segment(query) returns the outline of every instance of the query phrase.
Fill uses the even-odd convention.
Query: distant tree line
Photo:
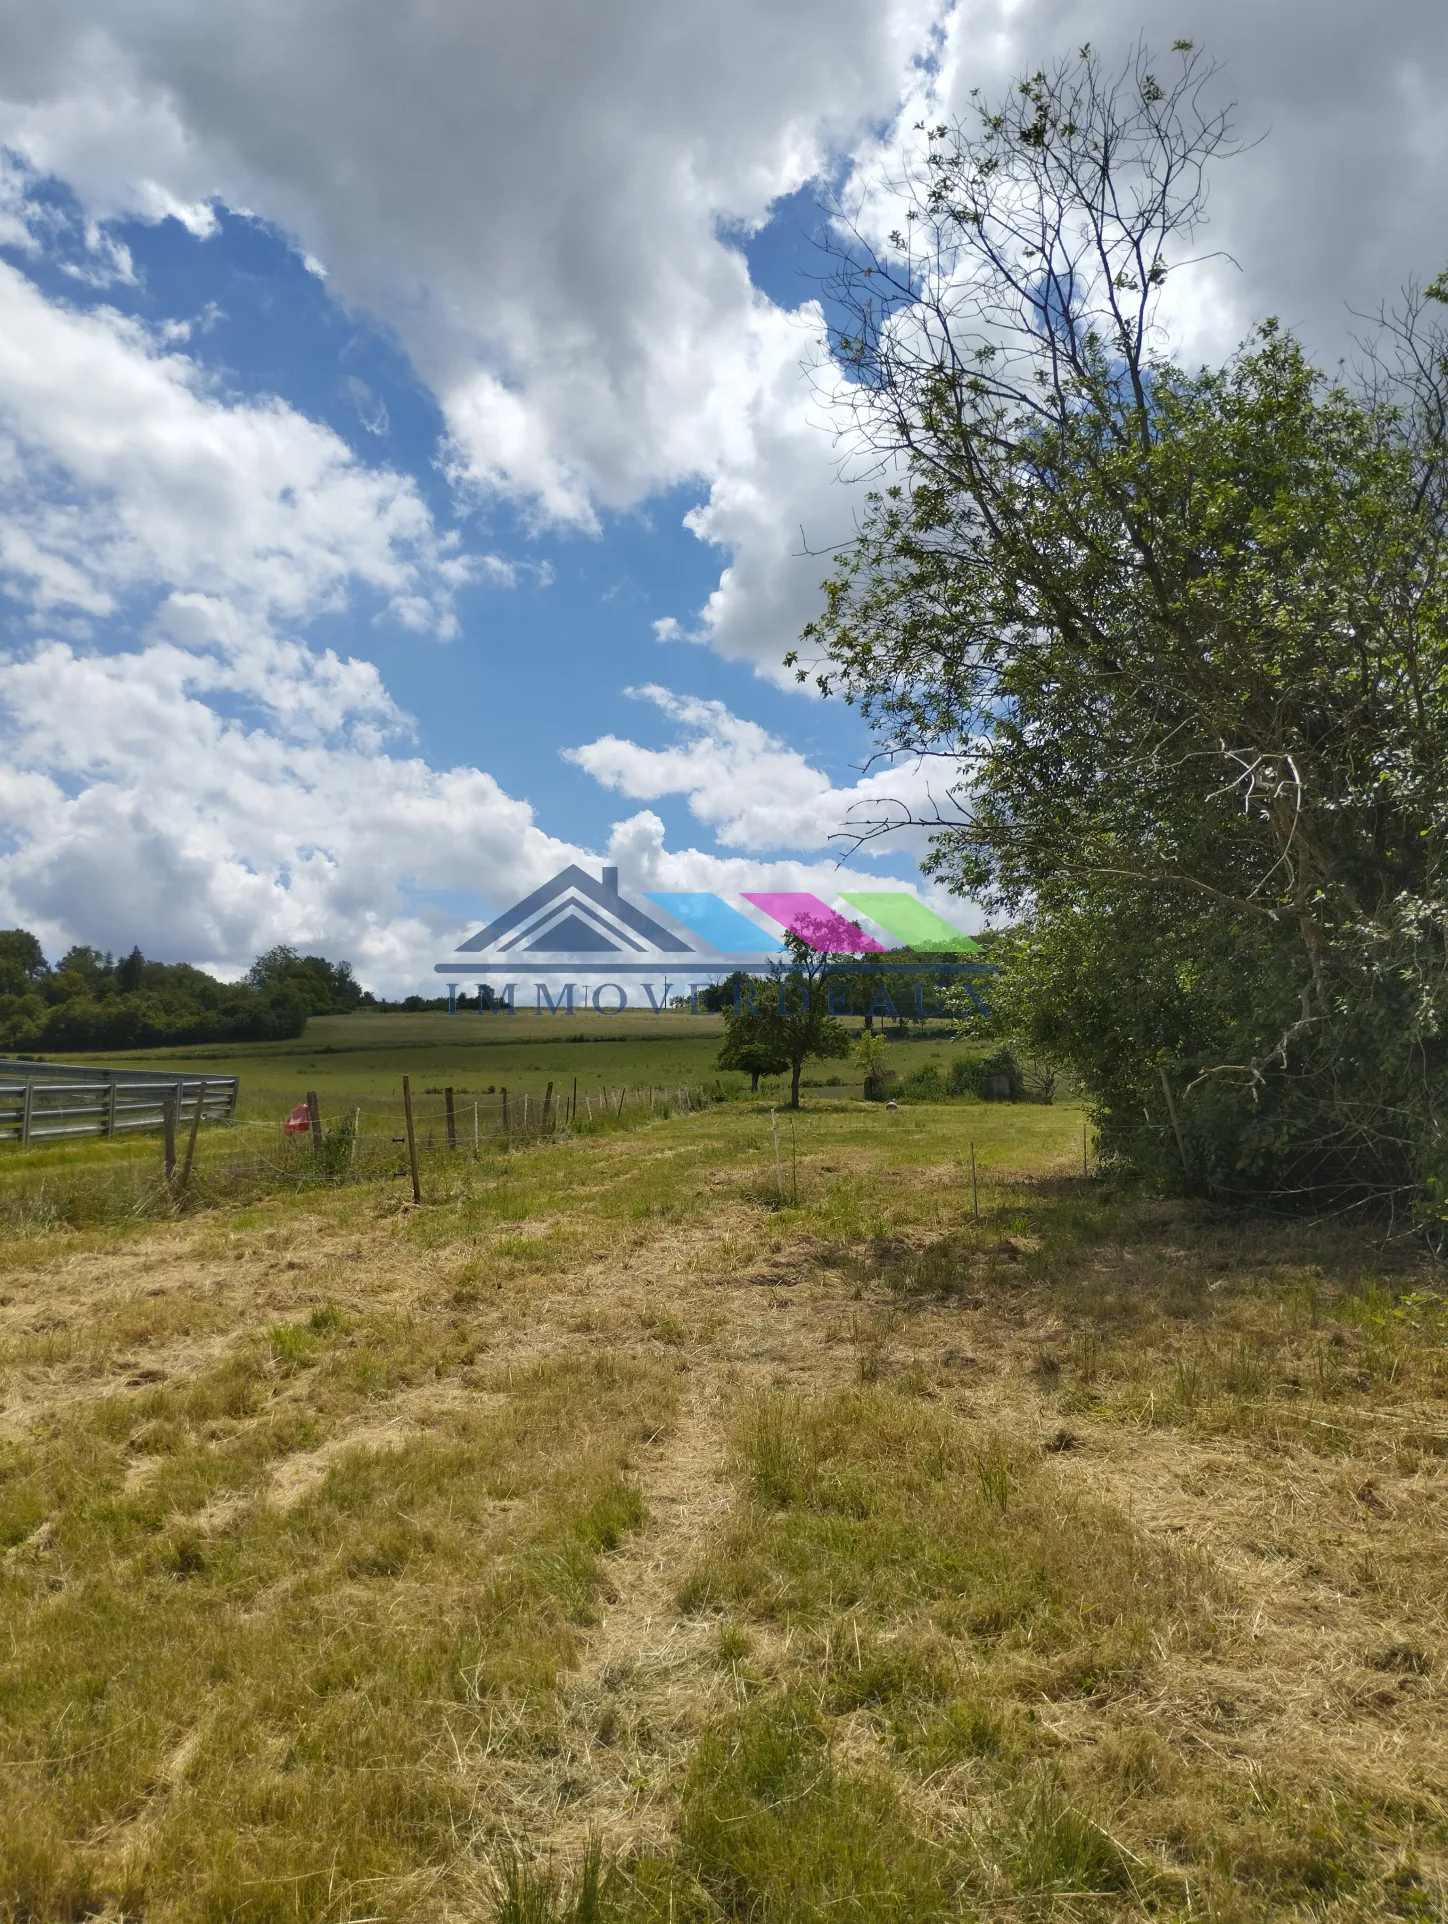
[[[51,967],[37,938],[26,929],[0,931],[0,1050],[33,1053],[124,1049],[214,1041],[260,1041],[299,1037],[311,1015],[349,1012],[375,1000],[357,984],[348,961],[335,963],[279,945],[258,957],[242,981],[226,983],[189,964],[149,961],[137,946],[119,959],[88,946],[76,945]]]
[[[873,1029],[875,1020],[904,1022],[917,1015],[917,989],[925,999],[921,1014],[956,1017],[958,1003],[971,1001],[961,990],[948,990],[943,1004],[939,995],[941,965],[984,961],[991,938],[988,933],[970,949],[953,950],[901,947],[889,952],[889,973],[862,963],[854,970],[848,965],[859,960],[852,952],[830,955],[829,988],[825,990],[834,1013],[864,1017],[866,1030]],[[710,1013],[730,1013],[742,995],[756,997],[761,983],[780,980],[778,973],[752,973],[740,970],[698,992],[698,1005]],[[673,998],[673,1007],[688,1008],[689,996]],[[919,959],[918,971],[906,966]]]

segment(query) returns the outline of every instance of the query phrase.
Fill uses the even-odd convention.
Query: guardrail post
[[[24,1144],[29,1142],[30,1138],[34,1085],[32,1079],[27,1078],[25,1082],[21,1118],[20,1141]]]
[[[106,1126],[106,1136],[108,1140],[114,1140],[116,1132],[117,1102],[117,1080],[113,1074],[109,1080]]]

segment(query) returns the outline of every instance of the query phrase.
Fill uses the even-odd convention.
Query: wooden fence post
[[[576,1075],[573,1080],[573,1084],[570,1111],[570,1122],[576,1121],[576,1111],[578,1084]]]
[[[306,1092],[306,1103],[309,1115],[309,1124],[314,1152],[320,1154],[323,1142],[319,1102],[317,1092],[310,1090]]]
[[[502,1120],[503,1130],[505,1137],[510,1133],[508,1091],[505,1085],[501,1090],[502,1098]]]
[[[168,1187],[173,1183],[176,1163],[176,1126],[180,1095],[180,1084],[176,1083],[168,1090],[163,1098],[163,1149],[165,1176]]]
[[[403,1094],[410,1169],[414,1204],[421,1205],[421,1196],[409,1076],[403,1075]]]
[[[549,1121],[553,1095],[553,1082],[549,1081],[546,1088],[540,1127],[546,1131]]]
[[[453,1086],[447,1086],[444,1091],[445,1103],[447,1144],[449,1151],[456,1151],[456,1126],[454,1096]]]
[[[181,1190],[185,1192],[189,1185],[204,1106],[207,1086],[206,1079],[202,1078],[199,1082],[180,1183]]]

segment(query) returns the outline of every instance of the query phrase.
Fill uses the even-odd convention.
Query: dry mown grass
[[[10,1917],[478,1918],[1437,1917],[1448,1911],[1447,1748],[1441,1729],[1448,1406],[1440,1270],[1326,1233],[1115,1197],[1062,1173],[1079,1150],[1078,1119],[1052,1110],[883,1113],[844,1105],[801,1124],[798,1207],[780,1207],[768,1118],[735,1111],[662,1123],[635,1135],[440,1167],[429,1206],[411,1213],[385,1188],[281,1199],[117,1235],[33,1235],[0,1290],[0,1576],[9,1636],[0,1658],[0,1899]],[[981,1224],[969,1221],[968,1130],[987,1170]]]

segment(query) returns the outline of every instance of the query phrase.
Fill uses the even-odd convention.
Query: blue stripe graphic
[[[781,943],[715,894],[702,892],[679,893],[649,893],[646,899],[658,905],[724,954],[781,953]]]

